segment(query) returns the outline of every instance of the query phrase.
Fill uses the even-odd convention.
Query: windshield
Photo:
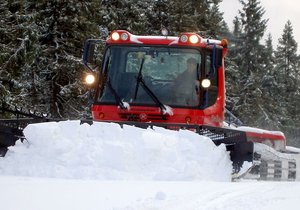
[[[141,79],[145,85],[155,96],[162,104],[173,106],[189,106],[194,107],[199,105],[199,85],[201,60],[202,56],[199,50],[195,49],[162,47],[111,46],[106,52],[104,73],[106,80],[110,81],[111,86],[115,91],[115,93],[107,86],[104,80],[99,94],[98,101],[104,103],[116,103],[115,94],[119,96],[122,101],[137,105],[141,104],[156,105],[156,103],[148,92],[143,88],[138,87]]]

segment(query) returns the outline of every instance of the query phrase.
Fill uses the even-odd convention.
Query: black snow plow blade
[[[19,139],[22,141],[26,139],[23,133],[23,129],[29,124],[34,123],[46,122],[50,120],[44,119],[24,118],[20,118],[18,119],[0,119],[0,156],[4,157],[6,153],[9,146],[14,146],[16,141]]]
[[[0,122],[0,157],[6,156],[5,155],[7,151],[7,147],[14,145],[16,141],[20,138],[23,138],[23,134],[22,129],[14,128],[15,127],[6,126],[4,123]]]
[[[5,114],[3,113],[9,114],[13,116],[13,119],[0,119],[0,157],[4,157],[7,151],[9,146],[14,146],[16,141],[19,139],[22,141],[26,139],[23,133],[23,130],[28,124],[35,123],[54,121],[54,119],[51,119],[46,117],[42,115],[36,115],[35,113],[25,112],[22,111],[17,109],[10,109],[2,106],[1,108],[0,106],[0,114]]]

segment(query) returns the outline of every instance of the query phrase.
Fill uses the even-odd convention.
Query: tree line
[[[97,0],[85,1],[71,0],[67,1],[59,0],[45,1],[21,0],[13,1],[7,0],[0,3],[0,89],[1,103],[35,110],[44,113],[49,113],[54,117],[77,118],[88,115],[87,90],[82,80],[85,72],[81,60],[84,41],[89,38],[98,38],[105,39],[112,30],[119,29],[125,29],[135,34],[159,35],[162,28],[167,28],[170,35],[176,35],[184,31],[194,31],[206,38],[227,38],[229,42],[229,51],[225,63],[226,67],[227,107],[247,125],[270,129],[283,130],[292,144],[299,144],[299,121],[298,106],[300,101],[299,80],[299,55],[297,55],[297,43],[294,38],[292,23],[287,20],[277,46],[273,46],[271,33],[267,36],[267,40],[263,40],[268,21],[264,16],[265,10],[260,4],[260,0],[240,0],[242,7],[234,19],[234,28],[230,30],[219,7],[222,0],[147,0],[143,1],[133,0]]]

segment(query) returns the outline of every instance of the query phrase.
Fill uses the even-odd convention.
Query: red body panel
[[[223,112],[217,108],[212,106],[211,108],[204,110],[191,109],[177,108],[172,108],[173,115],[167,114],[162,115],[159,107],[139,106],[131,106],[129,110],[123,110],[115,105],[93,105],[92,108],[93,119],[97,120],[106,121],[128,121],[129,117],[132,121],[147,122],[175,123],[186,124],[194,124],[203,125],[203,124],[221,127],[223,123],[224,118],[219,114]]]

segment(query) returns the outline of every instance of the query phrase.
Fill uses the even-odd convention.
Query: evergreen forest
[[[234,28],[230,30],[219,7],[222,0],[146,0],[142,1],[134,0],[92,0],[88,1],[80,0],[53,0],[49,1],[39,0],[5,0],[0,2],[0,97],[2,106],[20,107],[24,110],[32,110],[42,113],[48,113],[53,117],[59,117],[71,119],[78,119],[89,115],[88,89],[82,80],[86,72],[82,64],[82,56],[84,41],[89,38],[99,38],[105,40],[109,33],[116,29],[125,29],[134,34],[145,35],[161,35],[161,28],[167,28],[170,35],[177,35],[183,31],[196,32],[207,38],[221,39],[226,38],[229,42],[229,48],[225,63],[227,97],[226,102],[226,107],[246,125],[267,129],[279,130],[285,133],[289,145],[300,146],[300,116],[299,112],[300,96],[300,60],[297,51],[297,43],[293,35],[293,23],[286,19],[286,24],[282,26],[282,33],[277,46],[273,46],[272,33],[266,36],[265,32],[268,26],[268,18],[265,14],[266,10],[261,5],[260,0],[240,0],[241,7],[233,22]]]

